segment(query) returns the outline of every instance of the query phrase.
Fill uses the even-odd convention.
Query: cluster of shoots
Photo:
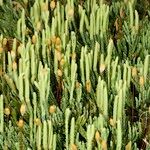
[[[129,150],[143,149],[142,144],[146,149],[150,148],[150,108],[149,104],[150,94],[150,54],[149,56],[150,45],[148,40],[150,31],[145,28],[140,26],[143,20],[140,20],[138,12],[134,7],[136,3],[134,0],[113,3],[109,5],[102,0],[88,0],[86,1],[66,0],[66,2],[53,0],[43,0],[35,1],[32,6],[29,0],[24,0],[25,7],[23,7],[17,25],[16,38],[11,38],[0,35],[0,134],[0,149],[17,149],[25,147],[28,149],[49,150],[61,149],[72,150],[100,150],[115,149],[120,150],[124,149]],[[145,19],[145,24],[150,26],[150,23]],[[112,23],[114,29],[109,29]],[[113,13],[115,18],[110,18]],[[29,17],[30,23],[26,23]],[[30,13],[27,15],[27,9]]]

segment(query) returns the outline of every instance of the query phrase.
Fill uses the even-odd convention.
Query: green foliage
[[[47,0],[32,1],[32,0],[14,1],[4,1],[2,6],[0,6],[0,108],[0,149],[59,149],[74,150],[79,149],[83,150],[130,149],[150,149],[150,82],[149,78],[150,74],[150,4],[148,0],[142,1],[126,0],[128,1],[90,0],[61,0],[56,2],[53,9],[51,1]]]

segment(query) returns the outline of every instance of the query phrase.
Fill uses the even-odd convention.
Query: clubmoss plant
[[[117,0],[119,1],[89,0],[85,1],[81,0],[45,0],[33,1],[29,0],[19,1],[4,1],[0,0],[0,14],[2,11],[4,16],[0,15],[0,101],[0,149],[9,149],[13,150],[17,149],[60,150],[108,150],[120,150],[124,149],[133,150],[150,148],[150,82],[149,78],[150,74],[150,17],[149,4],[145,8],[145,12],[142,17],[137,0]],[[12,27],[10,30],[8,23]],[[150,2],[146,1],[147,5]],[[12,12],[12,14],[7,13]]]

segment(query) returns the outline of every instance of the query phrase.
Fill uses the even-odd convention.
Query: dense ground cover
[[[0,104],[0,149],[45,149],[87,150],[104,150],[108,149],[113,150],[125,150],[150,149],[150,41],[150,2],[147,0],[121,0],[84,0],[62,0],[58,1],[42,0],[35,1],[29,0],[4,1],[0,0]]]

